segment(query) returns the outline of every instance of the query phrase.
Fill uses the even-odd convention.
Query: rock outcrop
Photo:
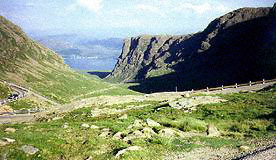
[[[140,82],[140,85],[132,87],[132,89],[146,92],[175,90],[175,85],[180,90],[230,84],[238,82],[244,82],[258,80],[264,78],[275,78],[276,74],[276,62],[275,58],[276,38],[275,36],[276,32],[275,6],[272,8],[242,8],[229,13],[212,21],[204,31],[194,34],[179,36],[171,36],[167,35],[161,36],[157,36],[143,35],[138,37],[125,39],[122,52],[112,73],[108,78],[114,80],[122,82]]]
[[[275,3],[271,11],[271,14],[275,16],[276,16],[276,3]]]
[[[168,73],[172,72],[170,63],[164,63],[166,59],[170,57],[171,53],[169,52],[170,46],[175,43],[179,43],[182,41],[186,40],[192,36],[157,36],[143,35],[138,37],[132,38],[128,38],[124,40],[124,44],[121,56],[120,56],[113,72],[111,76],[119,79],[117,80],[127,82],[129,81],[145,79],[150,74],[154,75],[159,73],[151,73],[149,72],[154,70],[158,69],[164,73]]]
[[[221,135],[221,134],[215,126],[211,124],[209,124],[208,127],[207,132],[207,136],[212,137],[217,137]]]
[[[207,104],[212,104],[219,103],[227,101],[228,100],[223,99],[219,97],[213,96],[194,96],[196,97],[186,98],[181,98],[174,101],[169,102],[169,106],[176,109],[180,109],[184,111],[185,112],[191,113],[193,111],[197,109],[197,106]]]
[[[9,133],[13,133],[17,131],[16,130],[15,128],[7,128],[6,127],[5,132]]]
[[[30,145],[23,145],[21,148],[22,151],[29,155],[33,155],[37,153],[38,151],[39,153],[39,149],[36,148]]]
[[[117,158],[129,151],[137,151],[142,150],[142,147],[136,146],[133,146],[129,147],[119,151],[115,156]]]

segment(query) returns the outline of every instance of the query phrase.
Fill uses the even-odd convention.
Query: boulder
[[[132,133],[131,133],[125,137],[124,136],[123,141],[127,142],[133,139],[141,138],[145,138],[146,137],[141,131],[137,130],[135,131]]]
[[[126,114],[125,114],[120,117],[118,118],[121,120],[123,120],[128,119],[128,115]]]
[[[114,139],[119,140],[123,139],[125,135],[124,134],[123,132],[118,132],[114,135],[113,136]]]
[[[9,143],[10,145],[10,143],[14,143],[16,140],[15,139],[7,138],[3,138],[3,140]]]
[[[184,111],[190,112],[197,109],[195,108],[199,105],[206,104],[210,104],[223,102],[227,101],[217,96],[195,96],[197,97],[186,98],[182,98],[175,101],[169,103],[169,106],[173,108],[185,110]]]
[[[9,144],[7,141],[1,140],[0,141],[0,147],[1,147],[5,146]]]
[[[14,128],[7,128],[6,127],[5,132],[12,133],[16,132],[16,129]]]
[[[190,93],[186,92],[183,96],[185,98],[190,98]]]
[[[132,139],[135,139],[131,136],[129,135],[125,137],[124,136],[123,141],[128,143],[131,142]]]
[[[209,45],[211,44],[205,41],[204,40],[201,44],[201,46],[200,50],[204,51],[210,48],[211,45]]]
[[[193,107],[193,99],[183,98],[185,99],[177,100],[179,101],[174,101],[169,103],[169,106],[176,109],[186,109],[191,108],[192,105]]]
[[[241,146],[239,147],[240,151],[245,152],[249,151],[250,147],[246,146]]]
[[[90,156],[86,158],[84,159],[86,160],[92,160],[94,159]]]
[[[138,138],[138,137],[142,137],[143,135],[143,133],[141,131],[137,130],[133,132],[132,135]]]
[[[104,128],[103,130],[102,128],[102,133],[98,136],[105,138],[110,137],[112,134],[111,130],[108,128]]]
[[[99,127],[95,125],[91,125],[90,128],[93,129],[99,129]]]
[[[65,124],[61,127],[65,128],[65,129],[69,127],[68,124]]]
[[[112,130],[108,128],[103,128],[102,130],[103,132],[110,131]]]
[[[142,130],[142,132],[145,136],[149,137],[153,135],[157,135],[156,134],[153,130],[152,128],[146,127]]]
[[[113,134],[110,132],[103,132],[98,136],[101,137],[105,137],[103,138],[109,137]]]
[[[157,127],[162,126],[157,122],[155,122],[155,121],[151,119],[147,119],[146,122],[148,126],[153,127]]]
[[[142,150],[142,148],[138,146],[133,146],[129,147],[125,149],[121,150],[118,152],[117,153],[115,156],[117,158],[124,154],[128,151],[135,151]]]
[[[140,128],[144,126],[142,125],[144,125],[142,120],[136,119],[138,120],[135,120],[133,124],[128,127],[128,129],[135,128]]]
[[[90,127],[89,124],[84,123],[84,124],[81,125],[81,127],[85,128],[89,128]]]
[[[210,124],[209,123],[207,130],[207,136],[210,137],[216,137],[220,136],[220,132],[218,130],[214,125]]]
[[[27,154],[32,155],[36,154],[36,153],[40,150],[30,145],[23,145],[21,148],[21,150]]]
[[[143,125],[143,121],[141,120],[135,120],[133,124],[133,127],[142,127]]]
[[[58,120],[63,119],[63,117],[55,117],[51,120],[55,121]]]
[[[159,136],[168,138],[177,136],[178,135],[177,131],[174,130],[170,128],[167,128],[160,130],[158,134]]]

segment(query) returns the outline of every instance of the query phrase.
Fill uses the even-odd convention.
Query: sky
[[[276,0],[0,0],[0,14],[23,28],[23,30],[29,34],[47,35],[66,34],[77,34],[85,36],[91,36],[97,38],[122,37],[130,37],[145,34],[151,34],[155,35],[160,34],[185,34],[197,32],[202,30],[214,19],[233,10],[244,7],[272,7]]]

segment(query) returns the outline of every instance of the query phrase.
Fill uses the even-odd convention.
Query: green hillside
[[[46,48],[40,44],[29,38],[27,36],[20,28],[8,20],[1,16],[0,17],[0,80],[4,80],[18,84],[31,89],[60,103],[67,103],[76,96],[78,96],[92,92],[99,91],[102,89],[111,87],[110,84],[103,82],[98,79],[90,77],[87,75],[80,74],[72,70],[66,65],[64,63],[63,59],[51,50]],[[129,91],[120,87],[115,88],[128,95]]]
[[[10,94],[10,90],[9,87],[8,87],[0,82],[0,99],[5,98]]]

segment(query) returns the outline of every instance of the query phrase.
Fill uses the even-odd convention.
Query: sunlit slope
[[[77,73],[73,71],[66,65],[64,63],[63,59],[54,52],[31,39],[17,26],[8,20],[1,16],[0,17],[0,79],[15,83],[34,90],[39,93],[61,103],[69,102],[76,96],[89,93],[95,91],[99,91],[111,87],[111,85],[94,78],[92,78],[86,75]]]

